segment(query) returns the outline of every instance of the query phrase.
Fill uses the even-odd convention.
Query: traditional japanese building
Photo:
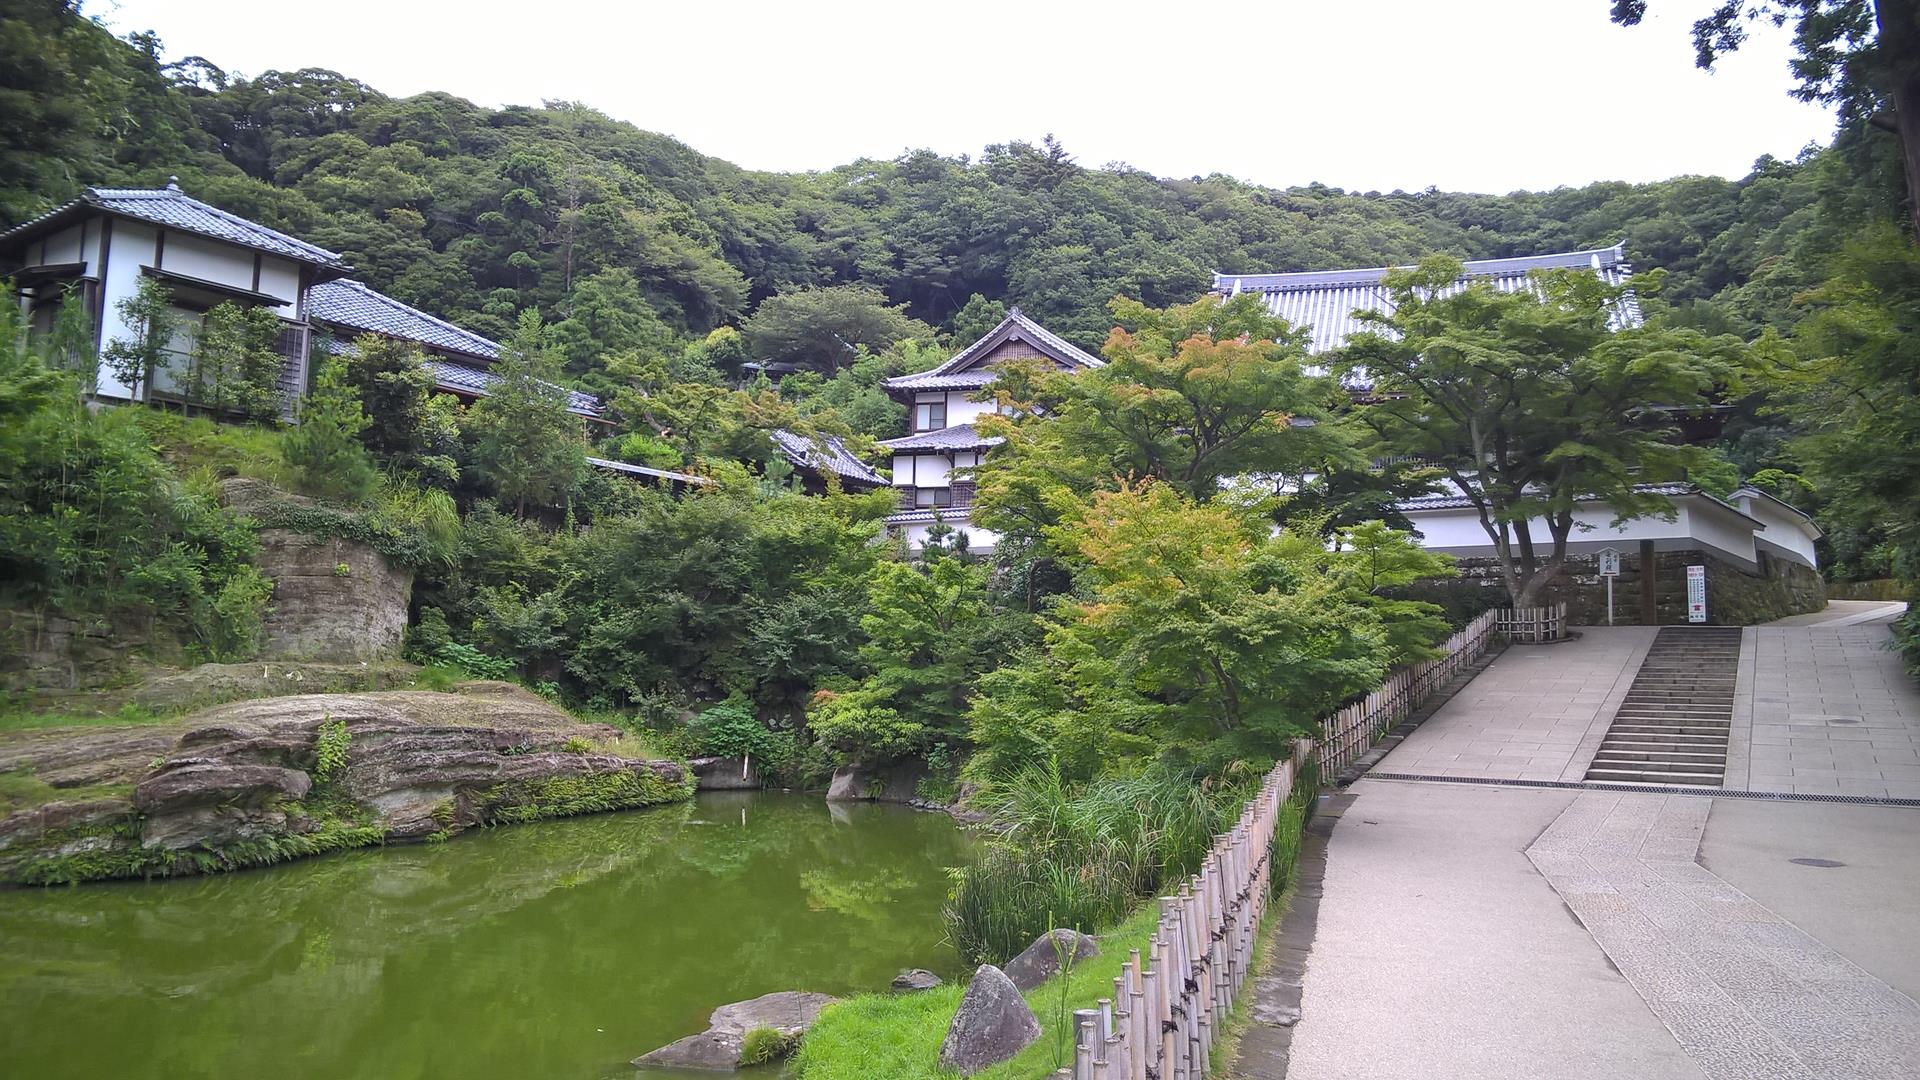
[[[893,453],[892,482],[901,497],[900,510],[887,519],[913,549],[925,545],[929,530],[940,523],[965,536],[969,550],[985,553],[997,545],[998,534],[973,524],[970,511],[974,492],[973,471],[986,451],[1001,440],[978,433],[973,421],[997,408],[993,402],[974,399],[998,377],[998,366],[1014,360],[1040,360],[1065,371],[1081,371],[1105,366],[1102,360],[1050,332],[1014,308],[998,326],[941,365],[929,371],[887,379],[883,388],[910,408],[911,435],[880,443]]]
[[[51,329],[63,304],[84,304],[97,348],[135,335],[122,322],[119,305],[134,295],[143,279],[157,282],[169,291],[180,322],[168,349],[178,360],[154,376],[152,386],[128,385],[103,363],[94,384],[96,396],[108,400],[172,399],[179,395],[193,354],[196,329],[205,312],[225,301],[269,311],[281,321],[277,350],[285,360],[278,386],[290,396],[303,392],[308,380],[309,289],[351,274],[340,255],[187,196],[174,182],[161,189],[88,189],[76,200],[0,234],[0,273],[11,277],[34,329]]]
[[[888,484],[889,480],[849,450],[842,439],[836,436],[809,436],[783,429],[771,431],[776,450],[800,473],[804,489],[809,494],[824,494],[832,483],[848,493],[870,491]]]

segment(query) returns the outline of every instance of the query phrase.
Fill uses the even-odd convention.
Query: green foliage
[[[481,797],[480,818],[488,824],[511,824],[582,814],[633,808],[683,800],[692,796],[693,782],[690,774],[684,774],[681,783],[666,780],[649,768],[635,768],[503,783],[487,790]]]
[[[162,376],[169,373],[173,359],[172,348],[183,321],[180,313],[174,308],[172,294],[154,278],[141,277],[137,283],[135,292],[117,303],[116,310],[122,323],[133,336],[105,342],[100,355],[108,371],[138,399],[150,399]]]
[[[0,603],[54,612],[73,619],[150,617],[209,659],[239,659],[253,651],[270,586],[249,561],[255,548],[252,527],[220,508],[210,485],[185,483],[155,452],[136,409],[89,410],[80,403],[69,377],[49,375],[41,342],[21,341],[17,319],[0,324],[17,335],[0,341],[0,400],[11,412],[0,425]]]
[[[689,723],[688,732],[699,755],[730,757],[750,755],[763,771],[778,771],[790,762],[796,750],[792,733],[772,730],[755,717],[751,705],[744,696],[736,694],[725,701],[704,710]]]
[[[878,353],[909,337],[931,337],[931,328],[907,315],[903,305],[891,304],[881,291],[867,286],[808,287],[778,294],[761,303],[743,327],[755,355],[830,373],[850,363],[858,356],[860,347]]]
[[[1584,270],[1537,274],[1537,289],[1500,292],[1484,281],[1453,290],[1462,272],[1458,261],[1437,256],[1385,277],[1386,312],[1370,312],[1335,362],[1337,371],[1367,374],[1376,389],[1371,403],[1353,410],[1349,424],[1382,455],[1418,458],[1431,464],[1475,504],[1514,605],[1530,606],[1564,565],[1579,502],[1598,498],[1610,506],[1619,521],[1673,513],[1670,500],[1641,489],[1648,479],[1678,478],[1706,455],[1678,440],[1668,409],[1704,406],[1719,387],[1741,384],[1755,360],[1736,338],[1658,324],[1615,331],[1609,325],[1625,294]],[[1543,519],[1548,535],[1533,536],[1533,522]]]
[[[330,718],[324,721],[316,731],[315,744],[315,762],[313,777],[316,785],[326,785],[337,779],[347,764],[352,741],[352,736],[344,721]]]
[[[448,641],[439,645],[432,655],[436,663],[459,670],[471,679],[509,680],[515,677],[515,666],[512,661],[490,656],[472,646],[454,641]]]
[[[776,1028],[762,1026],[747,1031],[742,1040],[739,1063],[744,1066],[760,1065],[791,1055],[801,1042],[800,1035],[791,1035]]]
[[[237,416],[254,421],[269,421],[278,415],[282,397],[278,383],[285,362],[275,347],[283,324],[267,309],[224,302],[205,312],[194,335],[194,347],[180,390],[187,402],[212,410],[216,416]]]
[[[553,381],[560,376],[560,357],[537,313],[524,311],[499,360],[490,370],[500,378],[466,414],[475,463],[501,498],[523,513],[527,504],[556,505],[576,491],[586,466],[582,420],[568,411],[568,392]]]
[[[323,363],[309,394],[300,402],[297,427],[283,439],[282,453],[300,493],[350,505],[359,505],[372,497],[380,481],[372,458],[358,439],[371,423],[347,377],[345,365],[336,357]]]
[[[459,479],[459,419],[462,411],[455,397],[433,394],[434,380],[418,347],[396,339],[370,334],[357,338],[343,361],[342,379],[357,395],[369,422],[359,433],[360,442],[397,471],[414,473],[425,483],[444,487]]]

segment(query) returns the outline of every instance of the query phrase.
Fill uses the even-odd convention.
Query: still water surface
[[[321,1080],[457,1077],[461,1080],[634,1080],[629,1058],[703,1027],[717,1004],[790,988],[842,994],[883,988],[901,966],[925,966],[951,978],[960,962],[944,940],[938,912],[948,888],[944,868],[962,863],[967,840],[946,816],[878,805],[828,806],[817,797],[714,793],[687,805],[470,833],[448,843],[354,852],[263,870],[201,879],[0,892],[0,1075],[24,1078],[187,1078]]]

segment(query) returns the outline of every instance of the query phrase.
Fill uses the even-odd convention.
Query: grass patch
[[[63,727],[142,726],[169,722],[179,717],[180,713],[169,711],[157,711],[135,704],[128,704],[112,712],[91,712],[60,709],[45,711],[36,711],[24,709],[0,709],[0,732],[36,730]]]
[[[963,982],[907,995],[863,994],[829,1007],[810,1030],[794,1060],[799,1080],[950,1080],[955,1075],[938,1067],[938,1050],[966,987]],[[1072,1010],[1092,1006],[1097,998],[1112,995],[1112,983],[1133,947],[1144,950],[1158,921],[1158,902],[1148,902],[1107,934],[1100,935],[1101,955],[1079,963],[1065,978],[1064,1011],[1061,979],[1052,980],[1024,995],[1043,1028],[1042,1036],[1013,1059],[974,1075],[987,1080],[1021,1080],[1046,1075],[1071,1062],[1071,1042]]]
[[[55,801],[84,801],[102,798],[130,796],[133,785],[127,783],[113,784],[101,784],[63,788],[55,787],[38,778],[30,769],[0,773],[0,816]]]

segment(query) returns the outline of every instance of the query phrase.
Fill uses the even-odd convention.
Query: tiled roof
[[[1736,506],[1703,490],[1691,482],[1666,482],[1636,485],[1635,490],[1640,493],[1671,497],[1698,496],[1741,516],[1751,518]],[[1462,494],[1443,493],[1402,500],[1394,505],[1402,513],[1439,510],[1471,508],[1475,504]],[[1583,502],[1596,502],[1603,501],[1595,495],[1579,500]]]
[[[171,184],[164,189],[86,189],[80,198],[0,235],[0,244],[90,208],[221,240],[344,273],[351,271],[340,255],[200,201]]]
[[[1007,341],[1017,337],[1056,361],[1070,368],[1095,368],[1104,366],[1104,361],[1054,334],[1038,324],[1015,307],[996,327],[941,365],[929,371],[891,378],[882,382],[885,388],[899,390],[971,388],[991,382],[991,376],[978,382],[949,383],[973,363]]]
[[[999,373],[989,368],[977,368],[951,374],[940,374],[941,369],[891,378],[884,382],[885,388],[893,390],[917,390],[936,391],[943,390],[978,389],[995,381]]]
[[[707,478],[680,472],[655,468],[589,456],[585,459],[589,465],[606,470],[625,474],[665,480],[697,486],[709,486],[714,482]]]
[[[486,360],[498,359],[501,347],[497,342],[466,330],[381,293],[358,281],[338,280],[312,286],[307,293],[307,311],[311,319],[359,331],[371,332]]]
[[[1214,292],[1227,296],[1251,291],[1262,295],[1270,311],[1293,325],[1310,328],[1309,353],[1322,353],[1341,347],[1350,335],[1362,329],[1358,312],[1390,308],[1390,297],[1380,284],[1389,267],[1271,274],[1214,275]],[[1465,274],[1454,287],[1455,292],[1471,281],[1488,281],[1501,292],[1539,289],[1529,276],[1532,270],[1590,268],[1610,285],[1623,285],[1632,273],[1621,244],[1608,248],[1501,259],[1465,262]],[[1637,302],[1629,293],[1613,317],[1614,328],[1640,325],[1642,318]]]
[[[941,509],[919,509],[894,513],[883,519],[888,524],[900,524],[930,522],[938,520],[945,524],[960,525],[969,524],[971,521],[969,509],[963,508],[955,509],[943,508]]]
[[[980,435],[970,423],[912,434],[905,437],[879,442],[880,446],[897,451],[906,450],[963,450],[997,445],[1004,440],[999,437],[988,437]]]
[[[428,355],[424,366],[434,375],[437,385],[441,388],[478,396],[487,396],[502,377],[486,369]],[[601,411],[599,399],[591,395],[568,389],[568,410],[577,414],[589,417],[598,417]]]
[[[771,432],[775,444],[792,465],[818,472],[830,471],[845,479],[872,485],[886,485],[889,481],[848,450],[842,440],[834,435],[812,438],[782,429]]]

